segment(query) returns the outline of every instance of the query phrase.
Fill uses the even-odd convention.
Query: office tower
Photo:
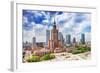
[[[60,31],[58,34],[58,39],[61,43],[63,47],[64,44],[64,40],[63,35]]]
[[[76,43],[76,38],[74,36],[73,41],[73,43]]]
[[[66,35],[66,44],[69,44],[70,46],[71,42],[71,35]]]
[[[85,44],[85,34],[81,34],[81,41],[80,39],[81,43],[81,44]]]
[[[46,46],[47,46],[50,39],[50,30],[46,30]]]
[[[36,47],[36,37],[33,37],[32,39],[32,43],[33,47]]]
[[[77,43],[76,42],[76,38],[74,36],[73,40],[73,44],[72,42],[73,47],[75,47]]]

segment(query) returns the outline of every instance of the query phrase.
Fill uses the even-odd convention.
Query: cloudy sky
[[[22,11],[23,15],[23,25],[22,23],[23,31],[23,40],[24,42],[27,41],[31,42],[32,41],[32,37],[36,37],[36,41],[39,42],[44,42],[46,39],[46,29],[51,30],[53,25],[55,19],[55,21],[57,26],[57,30],[58,28],[60,33],[61,31],[64,37],[64,39],[67,34],[71,34],[72,39],[74,37],[76,37],[77,41],[81,40],[80,39],[81,34],[84,33],[86,38],[86,41],[90,41],[91,40],[90,36],[91,37],[90,35],[91,31],[91,15],[90,13],[76,12],[72,12],[74,13],[70,12],[54,11],[40,11],[28,10],[24,10]]]

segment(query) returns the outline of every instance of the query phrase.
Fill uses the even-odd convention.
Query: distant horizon
[[[74,36],[78,42],[80,41],[80,37],[83,32],[85,35],[85,39],[86,37],[85,41],[90,41],[91,43],[91,14],[87,13],[79,12],[80,13],[74,12],[70,12],[54,11],[40,11],[28,10],[24,10],[22,11],[23,15],[23,25],[22,23],[23,31],[23,42],[28,41],[28,42],[32,42],[32,38],[35,37],[36,37],[36,41],[38,42],[42,42],[46,41],[46,30],[51,30],[53,25],[54,21],[55,20],[57,27],[62,34],[63,34],[65,40],[66,42],[66,38],[65,38],[67,34],[70,34],[72,39]]]

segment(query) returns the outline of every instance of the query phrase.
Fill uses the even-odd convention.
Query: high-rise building
[[[70,35],[66,35],[66,44],[67,44],[71,45],[71,35],[69,34]]]
[[[73,41],[73,43],[76,43],[76,38],[74,36]]]
[[[58,39],[61,43],[63,47],[64,44],[64,40],[63,35],[60,31],[58,34]]]
[[[46,30],[46,46],[47,46],[50,39],[50,30]]]
[[[35,47],[36,47],[36,37],[33,37],[32,40],[32,46]]]
[[[80,39],[81,43],[81,44],[85,44],[85,34],[81,34],[81,41]]]
[[[58,38],[58,29],[56,28],[56,24],[54,20],[53,30],[52,28],[51,33],[50,37],[51,35],[51,37],[49,41],[48,46],[49,48],[54,50],[55,49],[61,47],[61,43]]]
[[[73,44],[72,42],[73,47],[75,47],[77,43],[76,42],[76,38],[74,36],[73,40]]]

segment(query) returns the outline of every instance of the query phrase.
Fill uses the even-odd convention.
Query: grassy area
[[[38,56],[32,56],[28,58],[27,61],[30,62],[39,62],[40,61],[40,57]]]
[[[77,46],[76,48],[71,51],[71,53],[76,54],[82,53],[86,52],[91,51],[91,48],[87,47]]]
[[[47,54],[43,56],[42,57],[33,55],[34,56],[29,57],[27,60],[27,62],[37,62],[45,60],[50,60],[55,58],[55,55]]]
[[[56,58],[55,57],[55,55],[47,54],[43,56],[42,55],[41,60],[48,60]]]

